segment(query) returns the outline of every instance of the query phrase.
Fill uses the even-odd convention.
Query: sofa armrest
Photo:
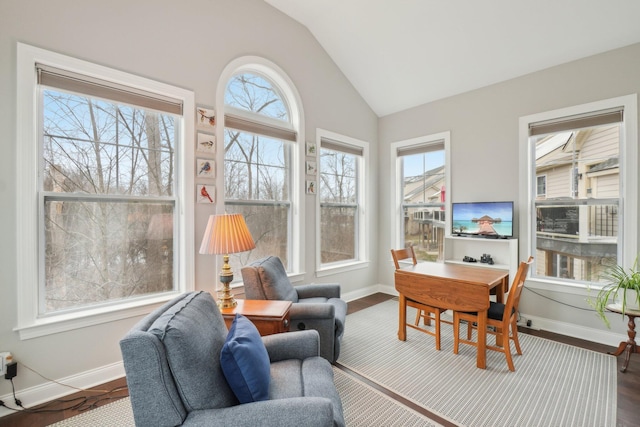
[[[331,283],[315,283],[313,284],[304,284],[295,286],[294,288],[298,294],[299,299],[308,298],[318,297],[333,298],[340,298],[341,289],[339,284]]]
[[[269,335],[262,337],[264,343],[270,358],[271,363],[283,360],[292,359],[298,359],[302,360],[311,357],[320,355],[320,338],[317,330],[298,331]]]
[[[184,422],[183,426],[225,426],[229,427],[244,426],[264,426],[297,427],[301,425],[308,427],[329,427],[334,426],[334,418],[333,407],[330,399],[318,397],[296,397],[298,398],[279,399],[256,402],[217,409],[192,411]]]

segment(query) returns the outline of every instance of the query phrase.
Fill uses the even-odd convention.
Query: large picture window
[[[354,261],[365,260],[362,251],[365,246],[362,238],[364,231],[364,221],[363,208],[365,191],[364,186],[365,151],[369,148],[366,143],[319,129],[317,131],[320,143],[319,158],[319,206],[320,212],[320,264],[322,268]]]
[[[447,219],[446,203],[448,174],[447,170],[447,147],[450,134],[446,133],[399,143],[392,144],[392,158],[395,164],[397,177],[396,194],[397,241],[394,245],[401,247],[412,245],[419,260],[436,262],[444,260],[444,241]]]
[[[292,122],[292,115],[287,98],[282,90],[270,76],[255,70],[242,70],[235,73],[228,81],[225,93],[224,152],[224,186],[225,208],[228,213],[239,213],[243,214],[257,247],[250,252],[232,255],[229,260],[232,268],[237,271],[248,262],[269,255],[278,256],[288,270],[292,270],[293,208],[294,203],[292,177],[294,152],[298,136]]]
[[[37,204],[18,207],[28,217],[37,216],[37,231],[24,224],[27,237],[33,235],[36,239],[24,241],[21,262],[37,263],[38,267],[27,283],[21,321],[22,325],[35,326],[39,319],[74,318],[68,314],[131,306],[131,301],[145,302],[154,301],[185,289],[184,215],[179,213],[183,204],[184,180],[184,162],[185,108],[193,109],[192,93],[170,87],[59,55],[21,45],[19,66],[26,75],[35,75],[33,81],[19,84],[19,90],[32,91],[34,103],[19,108],[25,116],[32,115],[39,127],[21,132],[23,146],[20,161],[33,162],[28,170],[38,170],[37,176],[21,176],[19,186],[34,193]],[[36,295],[37,307],[28,306],[26,295]],[[35,287],[29,288],[32,279]]]
[[[526,126],[529,157],[528,172],[531,178],[526,181],[536,183],[528,189],[530,212],[528,240],[536,261],[532,277],[563,283],[597,283],[601,281],[603,269],[611,263],[622,264],[636,253],[633,243],[624,239],[634,227],[633,222],[624,219],[636,217],[623,214],[626,205],[626,213],[635,212],[635,203],[629,203],[638,182],[629,179],[628,167],[636,167],[624,161],[627,156],[637,150],[630,145],[638,142],[627,140],[635,125],[635,102],[626,102],[632,98],[622,98],[535,117],[521,121],[521,127]]]

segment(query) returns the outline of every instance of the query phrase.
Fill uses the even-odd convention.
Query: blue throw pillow
[[[250,320],[240,314],[236,314],[231,326],[225,343],[222,349],[220,357],[221,366],[226,379],[240,403],[247,403],[257,401],[268,400],[268,396],[270,381],[270,361],[267,351],[256,327]]]

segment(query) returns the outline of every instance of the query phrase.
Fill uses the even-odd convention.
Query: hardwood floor
[[[114,390],[109,393],[95,393],[80,392],[29,410],[45,409],[49,412],[18,412],[0,418],[0,427],[43,427],[81,413],[89,407],[99,406],[127,396],[126,382],[124,378],[96,387],[102,390]],[[618,389],[617,402],[617,427],[640,427],[638,412],[640,404],[640,356],[633,354],[626,373],[617,372]],[[615,348],[591,342],[542,331],[537,331],[526,328],[521,328],[520,333],[527,333],[564,343],[600,352],[613,352]],[[447,427],[455,425],[425,410],[421,407],[375,384],[345,368],[341,368],[391,397],[439,422]],[[348,303],[348,315],[394,297],[386,294],[379,293]],[[623,358],[621,355],[618,359],[618,368],[622,368]],[[10,402],[5,402],[7,406],[16,407]],[[81,403],[85,403],[82,407],[73,409]]]

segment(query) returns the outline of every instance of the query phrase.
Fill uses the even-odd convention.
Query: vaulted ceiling
[[[416,106],[609,50],[640,42],[640,0],[264,0],[307,27],[378,116],[384,116]]]

